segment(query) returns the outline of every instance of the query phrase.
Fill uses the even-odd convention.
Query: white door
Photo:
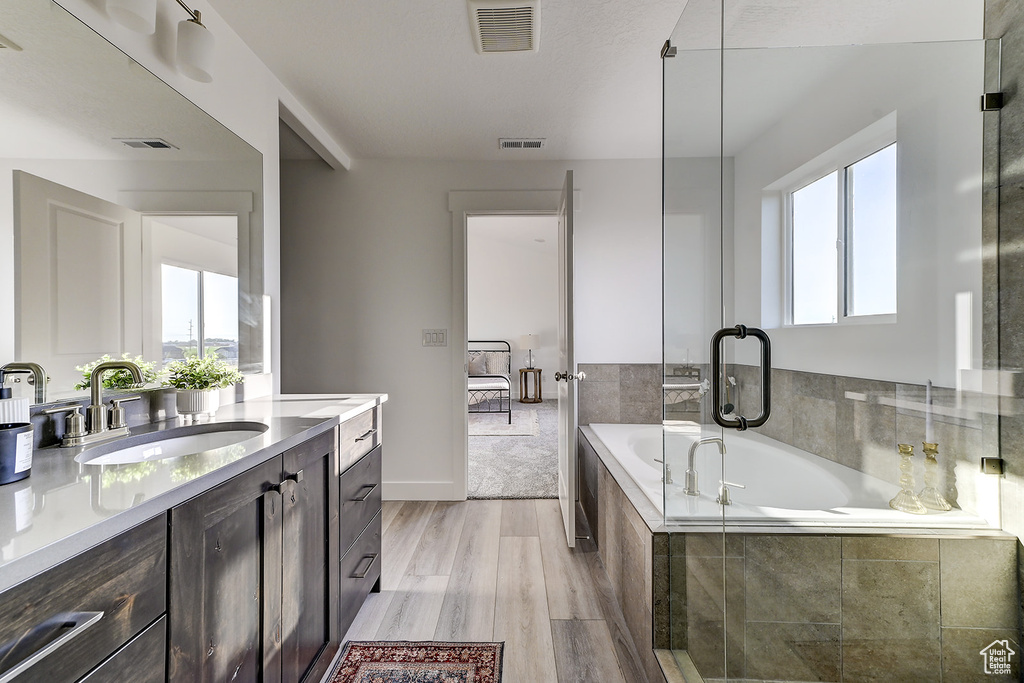
[[[577,430],[578,424],[576,382],[584,378],[577,372],[574,352],[573,305],[573,172],[568,170],[563,188],[558,215],[559,263],[559,322],[558,329],[559,363],[555,378],[558,392],[559,439],[558,452],[558,495],[569,548],[575,546],[575,509],[577,497]]]
[[[82,375],[73,368],[107,354],[118,358],[123,352],[142,353],[141,215],[129,209],[18,170],[14,175],[16,204],[15,219],[16,317],[17,321],[16,358],[40,363],[50,377],[49,391],[56,395],[69,392]]]

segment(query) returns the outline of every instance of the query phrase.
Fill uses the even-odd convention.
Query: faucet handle
[[[126,423],[125,409],[121,405],[122,403],[140,400],[141,396],[136,395],[131,397],[121,398],[116,398],[111,400],[110,420],[110,429],[119,429],[127,426]]]
[[[86,436],[85,416],[81,413],[82,407],[81,403],[72,405],[62,406],[41,411],[44,414],[56,414],[64,412],[71,411],[67,416],[65,423],[64,439]]]

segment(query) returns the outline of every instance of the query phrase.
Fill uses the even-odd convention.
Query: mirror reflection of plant
[[[164,366],[167,373],[165,385],[179,389],[206,390],[224,388],[243,381],[243,375],[234,367],[215,357],[209,356],[201,359],[197,357],[188,357],[183,360],[174,361]]]
[[[175,459],[170,475],[172,481],[177,482],[190,481],[218,469],[235,461],[247,453],[247,449],[240,444],[234,444],[216,450],[182,456]]]
[[[142,356],[131,357],[130,353],[123,353],[120,360],[130,361],[136,364],[139,368],[143,378],[143,384],[136,384],[130,372],[123,369],[109,370],[104,373],[102,383],[103,388],[110,389],[129,389],[158,381],[161,374],[154,362],[144,360]],[[75,369],[83,373],[83,380],[74,385],[74,389],[79,390],[89,389],[91,385],[91,372],[100,363],[115,360],[109,354],[105,354],[99,359],[81,366],[76,366]]]
[[[137,482],[156,471],[158,462],[154,461],[148,461],[144,462],[136,463],[104,468],[101,477],[101,484],[103,488],[108,488],[117,483],[123,484]]]

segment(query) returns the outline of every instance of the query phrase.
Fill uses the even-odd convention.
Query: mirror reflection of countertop
[[[387,394],[304,394],[261,398],[222,407],[210,422],[252,421],[267,424],[268,430],[242,442],[196,454],[124,465],[87,465],[74,461],[83,448],[44,448],[34,451],[31,476],[23,480],[0,487],[0,590],[4,590],[44,570],[169,509],[361,413],[387,401]],[[169,421],[132,428],[133,434],[174,428],[183,424],[181,417]]]

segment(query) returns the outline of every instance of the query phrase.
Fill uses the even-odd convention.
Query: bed
[[[468,413],[505,413],[511,425],[511,349],[508,341],[467,341],[468,363]]]

